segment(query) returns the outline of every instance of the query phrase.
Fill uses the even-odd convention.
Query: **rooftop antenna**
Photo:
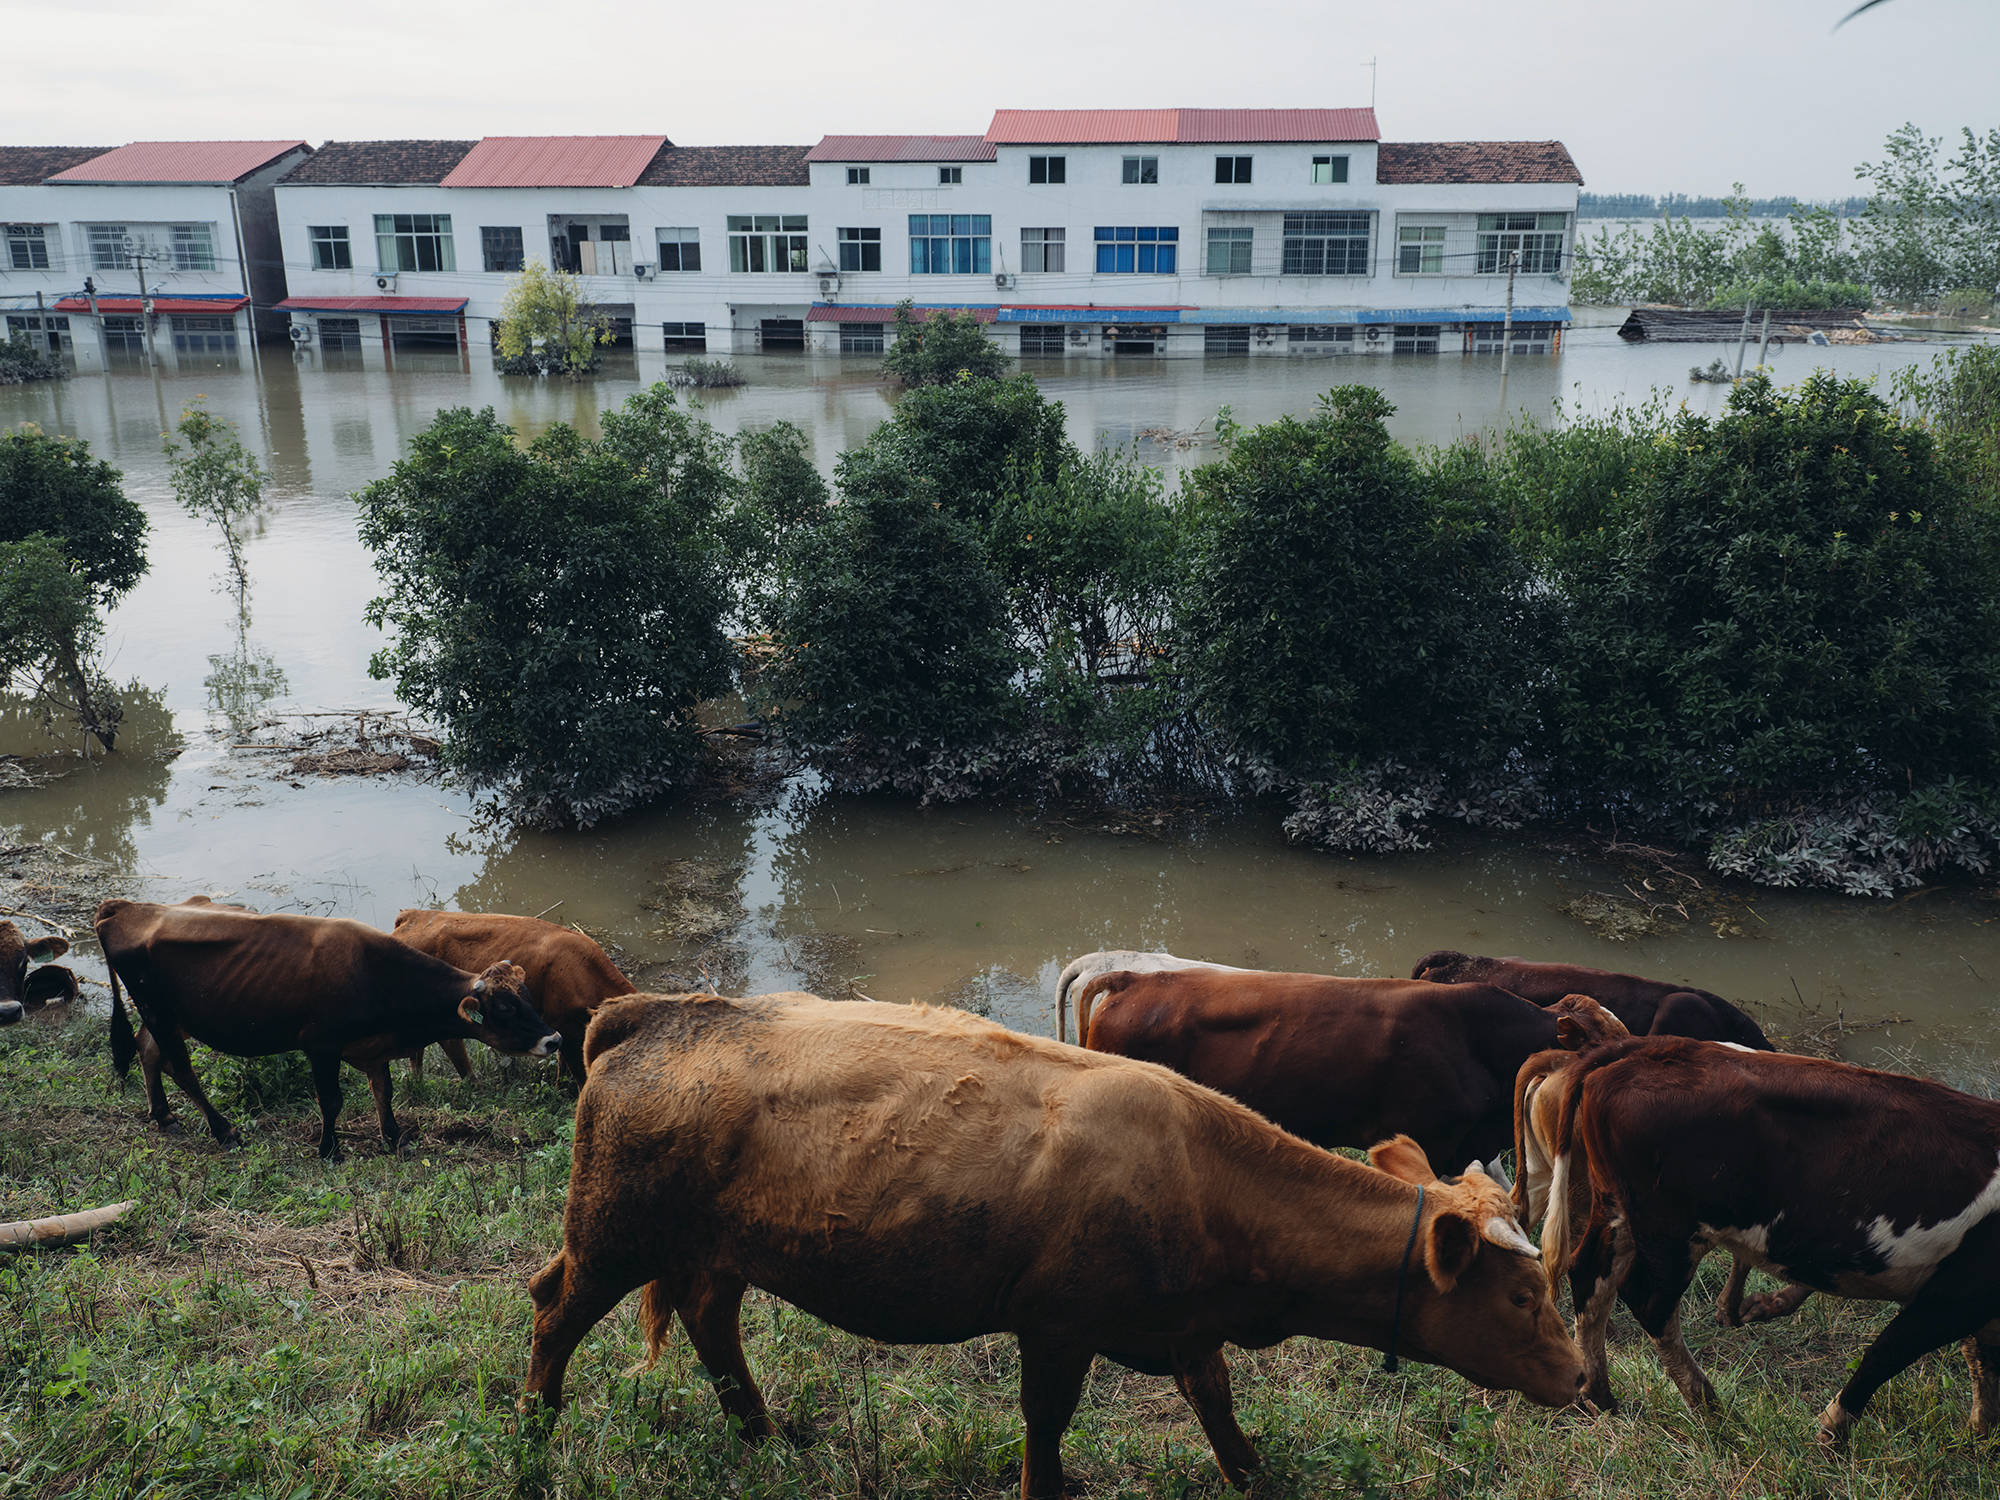
[[[1378,61],[1376,57],[1372,56],[1365,65],[1370,69],[1371,77],[1370,109],[1374,109],[1376,104],[1376,85]]]

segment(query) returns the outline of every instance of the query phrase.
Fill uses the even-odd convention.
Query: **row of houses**
[[[373,365],[436,350],[468,360],[489,350],[507,286],[533,260],[579,275],[586,298],[634,348],[669,353],[879,353],[892,333],[895,304],[970,310],[1007,352],[1023,356],[1436,354],[1497,351],[1506,323],[1520,353],[1555,349],[1569,316],[1567,284],[1580,175],[1560,141],[1382,142],[1372,108],[1211,110],[998,110],[982,135],[825,137],[813,146],[678,146],[662,135],[375,141],[138,142],[114,149],[0,147],[0,306],[8,330],[69,353],[82,368],[120,359],[215,363],[282,339],[316,362]]]

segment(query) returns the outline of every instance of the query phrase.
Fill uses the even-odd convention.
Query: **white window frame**
[[[698,272],[702,269],[699,229],[695,226],[669,226],[656,228],[655,239],[658,271],[663,274],[678,274]],[[674,264],[670,267],[667,262],[667,252],[670,246],[674,252]]]
[[[1447,226],[1440,224],[1399,224],[1396,271],[1397,276],[1424,276],[1446,274],[1445,249]]]
[[[1028,180],[1031,185],[1066,184],[1066,154],[1061,154],[1031,155],[1028,160]]]
[[[1344,154],[1315,154],[1312,159],[1311,180],[1315,185],[1338,185],[1347,183],[1349,179],[1349,157]]]
[[[391,213],[373,215],[379,271],[383,273],[423,273],[456,271],[455,250],[451,215],[435,213]],[[417,245],[430,240],[438,265],[427,267],[421,265],[422,255]],[[410,264],[402,264],[406,247],[409,254]],[[407,221],[410,227],[404,228],[401,221]]]
[[[879,272],[882,268],[882,231],[879,227],[851,226],[837,228],[838,269],[842,272]],[[874,265],[866,264],[873,250]]]
[[[214,272],[217,268],[214,225],[209,223],[176,223],[168,226],[168,243],[172,269],[183,272]]]
[[[353,269],[351,230],[348,224],[332,225],[308,225],[309,258],[312,270],[349,270]]]
[[[130,238],[128,225],[91,223],[83,226],[87,258],[92,269],[97,271],[131,269],[134,263],[131,253],[125,246],[125,241]]]
[[[1059,226],[1024,226],[1021,231],[1021,265],[1023,273],[1064,273],[1066,266],[1066,229]]]
[[[58,226],[36,223],[18,222],[4,225],[7,248],[5,269],[16,271],[39,271],[61,269],[58,239],[58,250],[51,251],[49,231]],[[37,252],[41,256],[38,264],[35,257]]]
[[[726,225],[730,247],[730,272],[736,274],[781,274],[805,271],[808,267],[808,215],[728,215]]]
[[[871,168],[867,166],[849,166],[846,170],[846,180],[848,185],[869,185],[871,181]]]
[[[524,226],[512,225],[480,225],[481,263],[482,271],[493,274],[517,274],[525,268],[527,259]],[[491,265],[494,258],[494,246],[488,237],[495,232],[511,232],[514,237],[515,258],[520,263],[512,267]]]
[[[1374,231],[1373,214],[1359,210],[1337,211],[1308,210],[1285,213],[1282,227],[1280,274],[1320,276],[1368,276],[1373,274]],[[1312,270],[1304,268],[1308,256],[1304,245],[1318,242],[1320,269]],[[1326,270],[1330,244],[1340,244],[1341,269]],[[1360,238],[1362,246],[1358,266],[1352,243]],[[1350,225],[1357,220],[1364,225],[1358,236]],[[1331,224],[1332,220],[1345,221],[1338,229]]]
[[[1253,182],[1252,172],[1253,156],[1248,154],[1216,155],[1216,174],[1215,181],[1218,185],[1227,184],[1249,184]]]
[[[1251,274],[1255,229],[1244,226],[1211,226],[1207,229],[1204,265],[1205,274],[1213,276],[1242,275]],[[1218,267],[1218,250],[1222,251],[1222,264]]]
[[[1510,253],[1519,252],[1519,273],[1525,275],[1558,275],[1563,269],[1569,216],[1565,213],[1510,212],[1481,214],[1478,218],[1476,268],[1480,275],[1506,275]]]
[[[1121,178],[1123,183],[1129,185],[1157,185],[1159,181],[1159,159],[1157,155],[1135,155],[1122,157]]]
[[[939,186],[954,185],[962,185],[963,179],[963,167],[955,166],[939,166],[938,171]]]

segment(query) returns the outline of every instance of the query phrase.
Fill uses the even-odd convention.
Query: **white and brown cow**
[[[1151,973],[1200,968],[1230,973],[1258,972],[1223,964],[1182,958],[1162,950],[1101,950],[1073,958],[1061,972],[1058,982],[1055,1037],[1060,1041],[1068,1040],[1066,1020],[1069,1011],[1088,982],[1102,975],[1114,972]],[[1080,1020],[1077,1041],[1082,1042],[1082,1025]]]
[[[699,996],[635,996],[600,1010],[588,1030],[562,1250],[529,1284],[537,1310],[524,1404],[559,1405],[565,1368],[580,1339],[630,1291],[645,1287],[641,1320],[656,1355],[678,1313],[726,1409],[752,1438],[773,1430],[741,1348],[737,1314],[747,1286],[758,1286],[845,1330],[890,1343],[945,1343],[1010,1331],[1021,1343],[1025,1497],[1061,1495],[1060,1441],[1096,1355],[1178,1381],[1231,1481],[1242,1481],[1257,1459],[1232,1414],[1224,1344],[1264,1347],[1298,1334],[1393,1350],[1554,1406],[1574,1400],[1583,1372],[1503,1189],[1478,1169],[1441,1181],[1407,1139],[1378,1145],[1371,1167],[1307,1145],[1242,1106],[1162,1068],[1018,1034],[963,1012],[783,994],[736,1000]]]
[[[1680,1336],[1679,1304],[1701,1258],[1717,1246],[1784,1279],[1828,1294],[1903,1304],[1819,1418],[1823,1438],[1840,1444],[1877,1389],[1925,1353],[1963,1340],[1974,1382],[1973,1429],[1984,1433],[2000,1422],[2000,1103],[1971,1097],[1930,1081],[1833,1062],[1673,1038],[1636,1037],[1600,1046],[1577,1060],[1558,1126],[1543,1254],[1551,1285],[1568,1270],[1594,1402],[1614,1408],[1605,1362],[1605,1331],[1614,1298],[1622,1300],[1655,1344],[1665,1368],[1692,1407],[1712,1407],[1717,1398]],[[1573,1254],[1569,1194],[1589,1191],[1589,1219]]]

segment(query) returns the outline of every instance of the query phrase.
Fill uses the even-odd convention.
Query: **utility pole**
[[[151,326],[150,301],[147,294],[144,272],[145,252],[136,250],[131,254],[138,276],[140,326],[142,338],[142,350],[149,368],[157,365]]]
[[[1371,70],[1371,83],[1370,106],[1371,110],[1376,106],[1376,88],[1378,68],[1378,57],[1372,56],[1365,65]]]
[[[1760,337],[1760,346],[1757,367],[1761,370],[1764,365],[1770,337],[1771,309],[1766,308],[1763,315]]]
[[[1500,376],[1500,403],[1504,414],[1506,407],[1511,344],[1511,331],[1515,293],[1515,280],[1519,262],[1519,250],[1508,252],[1507,269],[1508,273],[1502,341]]]
[[[1740,381],[1743,361],[1750,329],[1752,313],[1752,303],[1747,300],[1739,338],[1732,381]]]

